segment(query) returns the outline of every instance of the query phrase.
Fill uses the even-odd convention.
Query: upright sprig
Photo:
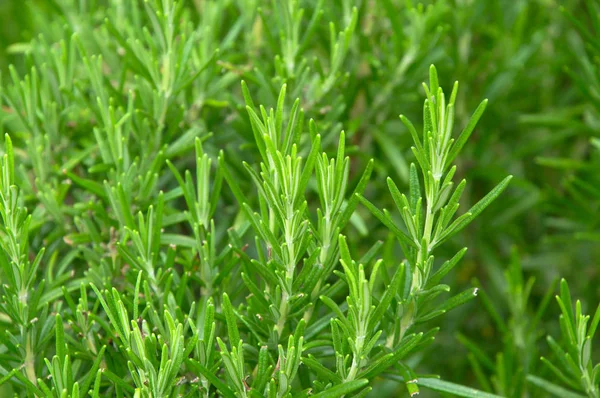
[[[591,398],[600,398],[600,363],[594,364],[592,358],[594,338],[600,323],[600,304],[592,317],[583,313],[581,300],[576,301],[574,307],[567,281],[563,279],[560,285],[560,295],[555,296],[561,311],[559,319],[562,339],[559,343],[551,335],[546,338],[554,356],[550,358],[541,357],[541,359],[555,377],[561,384],[566,385],[568,390],[555,383],[544,380],[536,376],[529,376],[527,380],[555,396],[568,397],[577,397],[582,396],[569,390],[573,390],[586,395]]]
[[[454,86],[448,102],[439,84],[436,68],[431,65],[429,86],[424,84],[426,97],[423,109],[423,132],[420,136],[413,124],[404,116],[400,116],[415,142],[412,150],[420,170],[420,176],[416,164],[411,164],[409,175],[409,196],[403,195],[390,177],[387,181],[390,192],[403,220],[404,228],[397,225],[388,211],[378,209],[363,196],[359,200],[397,237],[406,259],[405,264],[409,288],[403,292],[398,291],[392,316],[393,322],[386,339],[386,345],[390,348],[402,343],[407,333],[415,324],[432,319],[469,300],[477,294],[477,289],[469,289],[435,307],[433,299],[441,293],[449,291],[449,287],[440,283],[441,279],[455,266],[464,255],[466,248],[462,249],[451,259],[447,261],[434,272],[434,250],[466,226],[486,208],[507,186],[512,176],[506,178],[464,214],[454,218],[460,206],[459,202],[466,184],[464,179],[454,188],[453,178],[457,167],[452,164],[472,133],[486,106],[487,100],[482,102],[458,137],[454,140],[453,135],[455,102],[457,97],[458,82]]]
[[[410,191],[409,198],[402,194],[392,179],[388,177],[388,186],[404,223],[407,232],[397,226],[390,215],[385,209],[381,212],[365,199],[360,199],[397,237],[410,264],[413,268],[413,277],[412,290],[417,291],[425,287],[430,278],[433,262],[432,251],[466,226],[494,200],[498,197],[507,186],[512,176],[508,176],[483,198],[465,213],[453,220],[459,206],[459,201],[466,184],[464,178],[453,191],[454,183],[453,178],[457,168],[452,163],[467,141],[484,111],[488,100],[482,102],[456,140],[452,136],[454,121],[454,108],[458,87],[458,82],[454,86],[447,105],[443,89],[439,86],[436,67],[430,66],[430,86],[424,85],[427,97],[424,104],[424,122],[423,133],[420,138],[415,127],[407,118],[401,114],[400,118],[411,134],[415,145],[411,148],[421,171],[421,177],[418,176],[416,165],[412,164],[410,170]],[[420,179],[424,185],[424,198],[421,192]]]
[[[191,172],[187,169],[183,177],[172,163],[167,160],[168,165],[178,182],[183,194],[188,209],[185,213],[186,218],[194,234],[195,240],[194,251],[200,257],[200,277],[204,284],[205,297],[212,296],[214,289],[214,283],[219,273],[216,262],[218,255],[216,248],[215,224],[212,218],[216,209],[223,177],[219,166],[215,175],[211,176],[212,159],[204,152],[200,138],[196,138],[195,143],[196,165],[196,184],[194,184]]]
[[[317,210],[316,236],[318,240],[319,248],[317,266],[321,278],[311,292],[311,301],[317,298],[323,286],[323,282],[336,266],[339,258],[338,236],[343,228],[349,221],[355,210],[358,203],[358,195],[352,195],[348,201],[345,197],[348,184],[350,167],[350,158],[345,155],[345,134],[342,130],[339,138],[337,154],[335,158],[329,158],[325,152],[317,157],[315,169],[317,184],[317,191],[321,205]],[[371,174],[374,161],[370,160],[367,165],[353,193],[363,192]],[[308,319],[311,313],[306,313],[304,319]]]
[[[269,112],[261,105],[260,109],[261,119],[254,109],[254,104],[244,83],[242,86],[255,141],[262,160],[259,174],[250,164],[244,164],[259,192],[260,214],[251,209],[235,181],[226,174],[227,181],[234,191],[258,236],[260,264],[253,260],[253,268],[258,267],[262,277],[270,286],[269,296],[273,301],[268,307],[269,314],[275,323],[274,329],[280,337],[292,311],[297,315],[303,312],[307,321],[312,315],[310,298],[316,299],[337,262],[337,234],[347,224],[357,205],[356,196],[346,197],[349,175],[349,160],[345,155],[345,135],[341,134],[336,158],[330,159],[325,153],[319,154],[321,138],[313,121],[308,122],[309,136],[303,134],[304,118],[299,99],[295,101],[289,112],[287,125],[284,125],[284,109],[286,85],[282,86],[278,99],[276,109]],[[317,211],[318,220],[315,226],[309,216],[306,193],[315,173],[317,180],[316,190],[322,207]],[[369,163],[353,192],[359,193],[364,190],[372,169],[372,162]],[[297,273],[298,263],[303,263],[301,272]],[[305,159],[301,153],[308,152]]]
[[[140,271],[137,281],[133,305],[133,319],[131,318],[123,296],[114,289],[101,291],[92,284],[92,287],[111,323],[112,329],[107,328],[107,332],[114,334],[115,339],[119,340],[121,349],[132,379],[136,387],[136,396],[144,398],[163,396],[171,396],[181,391],[182,387],[178,380],[178,376],[185,360],[196,346],[198,335],[196,334],[186,341],[184,335],[184,325],[171,315],[168,309],[164,310],[162,319],[158,319],[158,314],[148,302],[145,311],[154,312],[151,317],[155,324],[156,331],[149,330],[148,323],[142,319],[137,319],[138,311],[138,301],[142,276]],[[145,285],[145,294],[150,293]]]
[[[278,283],[276,297],[277,306],[271,307],[277,320],[274,330],[281,336],[291,310],[290,299],[297,301],[299,296],[294,297],[294,282],[296,266],[306,253],[311,236],[308,232],[310,222],[306,217],[307,203],[305,197],[306,187],[312,174],[316,157],[320,148],[320,135],[314,134],[311,141],[311,150],[305,162],[299,152],[300,139],[304,121],[303,111],[299,109],[299,100],[296,100],[292,108],[287,126],[283,129],[283,117],[286,86],[281,89],[277,104],[277,111],[271,110],[269,115],[261,105],[262,122],[251,106],[253,101],[246,95],[247,108],[258,148],[262,158],[261,173],[257,173],[248,163],[245,167],[259,189],[261,204],[261,214],[255,213],[245,202],[243,205],[249,218],[265,244],[260,250],[266,250],[266,260],[273,267]]]
[[[340,235],[340,248],[341,256],[340,263],[342,264],[349,289],[349,295],[347,299],[348,307],[347,317],[342,316],[331,323],[334,347],[336,352],[337,368],[344,382],[356,380],[359,371],[369,360],[369,354],[378,341],[382,331],[374,328],[379,322],[379,316],[383,315],[382,307],[390,303],[384,295],[377,308],[373,302],[373,292],[381,260],[377,261],[371,271],[371,277],[367,279],[364,265],[356,263],[350,256],[349,248],[344,237]],[[348,344],[352,358],[348,368],[347,357],[343,356],[344,344]],[[342,335],[347,337],[346,341],[334,337]],[[321,300],[327,300],[323,296]]]
[[[2,285],[2,297],[0,303],[0,312],[8,318],[10,326],[0,332],[2,339],[16,356],[11,356],[0,361],[3,367],[12,368],[10,375],[14,375],[29,393],[38,393],[37,378],[40,370],[35,355],[46,343],[40,339],[40,330],[52,328],[52,318],[48,316],[48,305],[40,300],[44,291],[44,281],[37,281],[37,275],[44,253],[42,248],[31,261],[29,247],[29,230],[32,218],[25,207],[15,182],[15,157],[11,140],[7,133],[5,137],[5,152],[1,159],[0,168],[0,214],[2,221],[0,240],[0,263],[4,279]]]

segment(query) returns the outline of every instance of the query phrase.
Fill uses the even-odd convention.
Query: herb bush
[[[235,0],[193,1],[41,0],[23,4],[11,0],[0,5],[0,93],[3,140],[0,168],[0,396],[91,397],[359,397],[363,396],[564,397],[600,396],[600,367],[594,337],[600,321],[598,260],[600,256],[599,129],[600,2],[539,0],[371,1],[277,1]]]

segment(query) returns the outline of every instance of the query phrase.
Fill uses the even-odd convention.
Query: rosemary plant
[[[8,45],[0,27],[0,147],[0,397],[207,397],[249,398],[414,396],[428,393],[467,397],[598,395],[599,369],[592,346],[600,314],[584,315],[585,304],[575,303],[564,280],[559,297],[561,341],[548,338],[549,348],[537,343],[545,332],[556,335],[551,323],[543,319],[555,286],[550,283],[538,295],[527,256],[543,246],[523,226],[523,213],[575,232],[566,239],[592,241],[597,238],[596,202],[586,203],[586,195],[595,193],[594,155],[582,162],[542,154],[536,164],[569,171],[564,195],[546,188],[544,177],[528,177],[535,148],[548,148],[554,140],[538,125],[532,144],[511,155],[507,147],[523,145],[522,128],[548,119],[530,114],[511,120],[521,105],[533,113],[524,86],[508,86],[507,81],[534,78],[518,64],[556,62],[551,41],[539,32],[565,32],[569,23],[550,17],[525,1],[430,1],[294,0],[262,2],[255,0],[182,1],[54,0],[28,3],[19,19],[24,41]],[[570,17],[583,40],[573,39],[588,80],[597,85],[595,33],[598,25],[596,12],[591,20]],[[484,307],[502,337],[502,352],[493,359],[471,330],[485,320]],[[535,80],[530,86],[543,89],[544,99],[562,95],[560,83]],[[508,10],[502,21],[485,30],[475,23],[498,9]],[[449,359],[458,339],[468,348],[472,374],[464,370],[467,359]],[[441,85],[435,63],[443,76],[464,76],[467,90]],[[595,86],[573,95],[598,107]],[[571,198],[582,206],[555,217],[555,208]],[[473,60],[469,48],[492,46],[495,53]],[[503,50],[507,23],[521,28],[510,36],[512,52]],[[588,132],[597,126],[594,108],[583,124]],[[508,269],[503,270],[507,246],[515,248]],[[0,6],[1,27],[12,4]],[[430,73],[422,92],[415,83]],[[488,104],[488,95],[493,118],[482,118]],[[489,206],[502,194],[505,204]],[[512,173],[519,175],[508,194]],[[466,310],[478,315],[464,321]],[[586,5],[597,12],[596,0]],[[529,15],[537,24],[525,26]]]

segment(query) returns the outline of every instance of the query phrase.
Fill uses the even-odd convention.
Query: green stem
[[[433,227],[433,223],[434,215],[432,211],[432,207],[433,198],[427,198],[427,202],[423,237],[421,240],[415,266],[413,270],[413,283],[411,287],[411,294],[421,290],[423,282],[423,276],[421,272],[421,267],[423,267],[427,259],[427,255],[429,254],[429,244],[430,244]]]
[[[26,349],[25,364],[24,362],[25,368],[25,372],[28,379],[30,381],[35,385],[37,385],[37,378],[35,370],[35,356],[31,348],[31,344],[30,343],[29,338],[27,338]]]
[[[288,217],[284,226],[285,236],[285,240],[288,251],[288,262],[286,266],[286,282],[287,286],[282,286],[282,291],[279,312],[280,315],[276,326],[279,338],[281,337],[287,318],[289,311],[289,306],[288,302],[292,291],[295,267],[295,249],[293,239],[293,212],[290,207],[288,210]]]
[[[279,337],[281,337],[285,324],[287,320],[287,316],[289,309],[288,304],[289,296],[287,291],[283,290],[282,292],[280,306],[279,311],[280,315],[276,327]]]

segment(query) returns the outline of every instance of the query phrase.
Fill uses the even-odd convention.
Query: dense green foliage
[[[80,397],[364,397],[406,396],[521,397],[600,397],[600,344],[593,345],[600,319],[600,5],[598,0],[391,0],[132,0],[11,0],[0,3],[0,219],[0,396]]]

